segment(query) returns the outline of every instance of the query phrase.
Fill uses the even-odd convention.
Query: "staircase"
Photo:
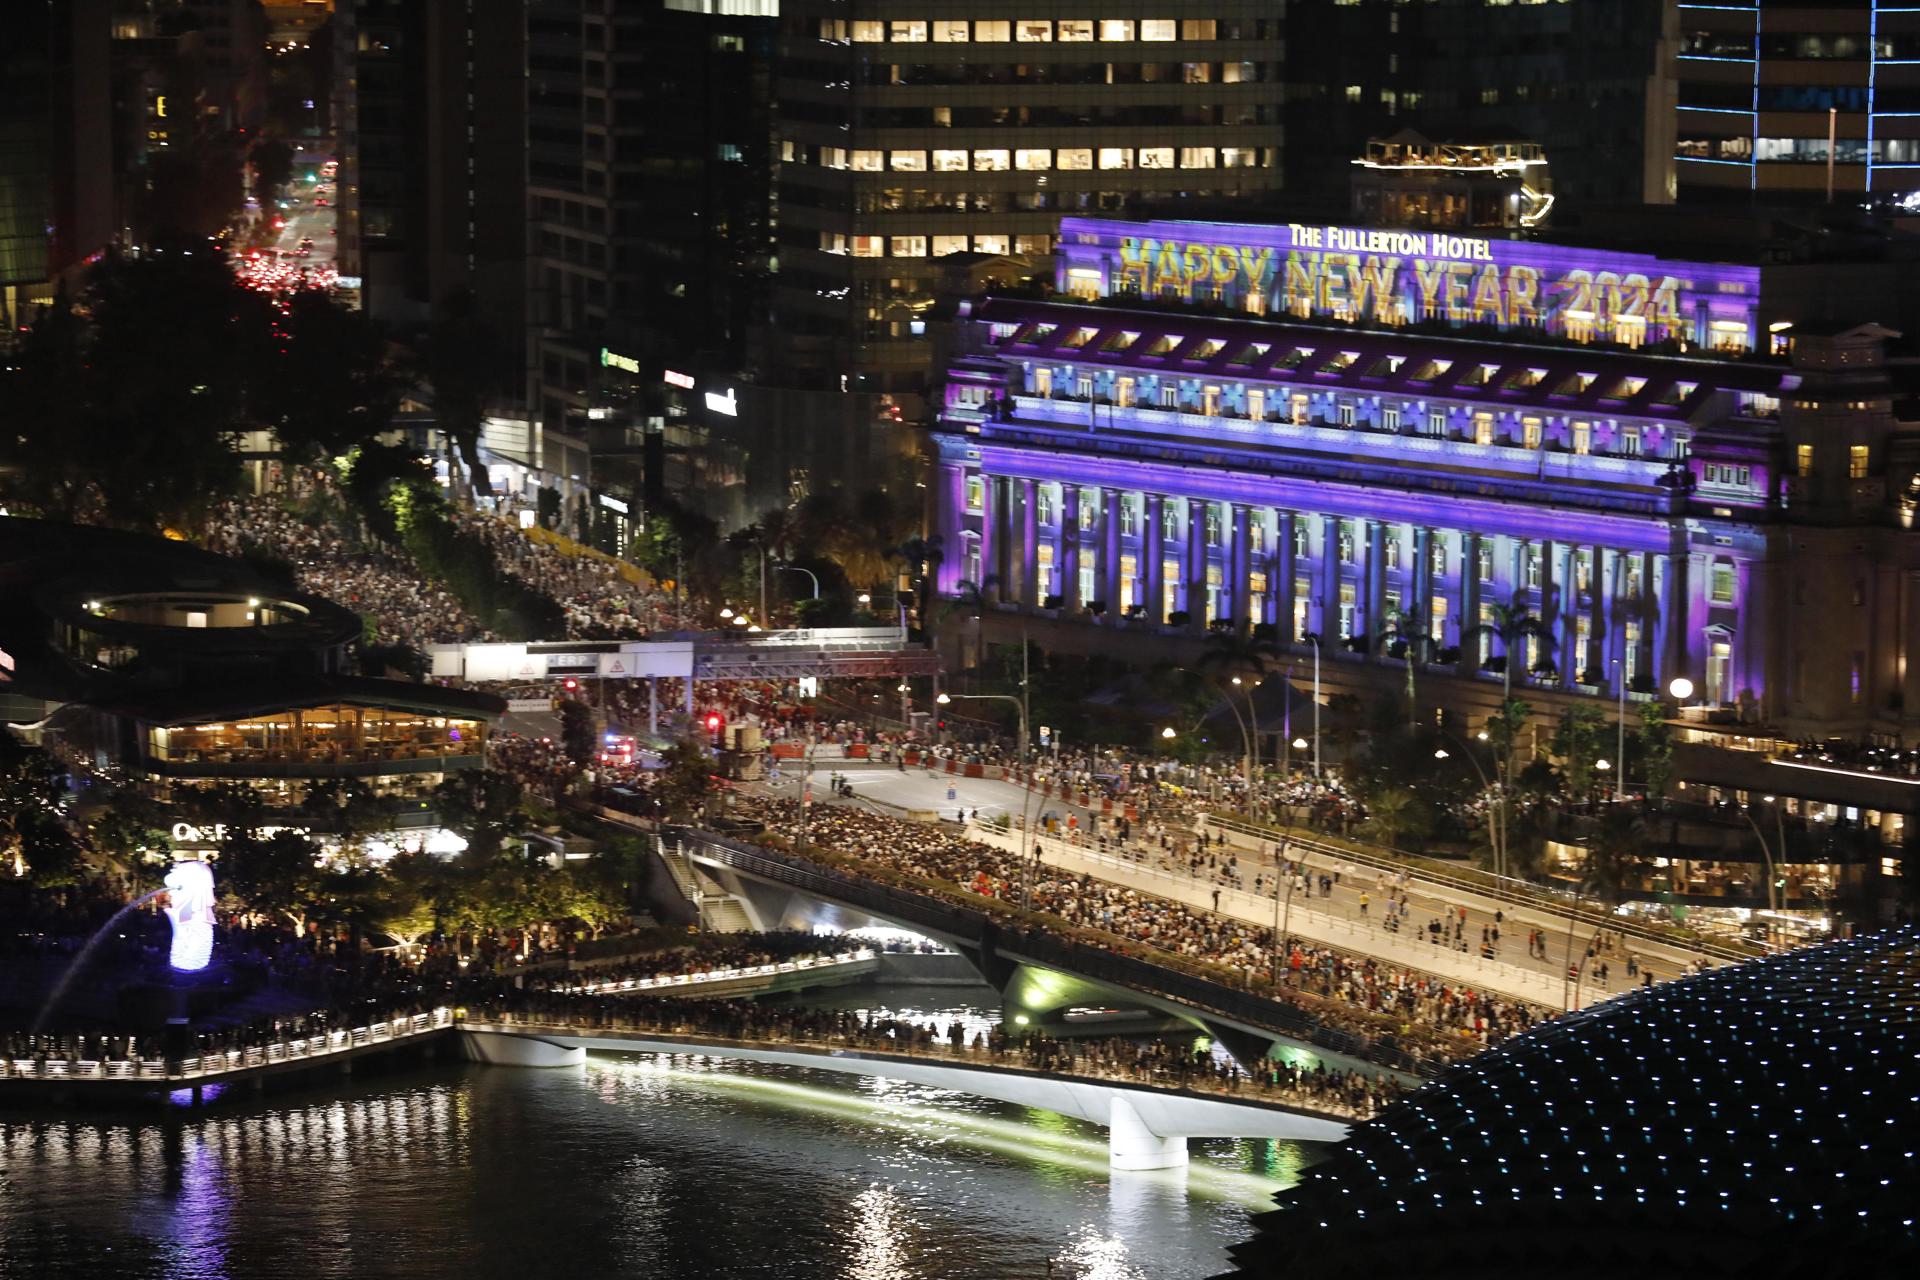
[[[660,853],[677,888],[696,909],[701,928],[708,932],[748,932],[754,929],[751,916],[737,897],[721,888],[701,872],[688,857],[663,843]]]

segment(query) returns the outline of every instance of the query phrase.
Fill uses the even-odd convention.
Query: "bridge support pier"
[[[1110,1166],[1114,1169],[1136,1171],[1184,1167],[1189,1162],[1186,1137],[1162,1137],[1151,1132],[1128,1099],[1116,1096],[1110,1100],[1109,1133]]]

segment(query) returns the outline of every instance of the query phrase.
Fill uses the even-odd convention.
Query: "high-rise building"
[[[1880,0],[1717,0],[1711,5],[1680,4],[1677,164],[1680,194],[1684,200],[1750,200],[1762,203],[1818,202],[1830,198],[1857,203],[1864,195],[1894,197],[1920,190],[1920,9]]]
[[[1675,0],[1553,0],[1518,4],[1489,0],[1291,0],[1285,9],[1287,38],[1285,175],[1290,207],[1297,216],[1341,217],[1347,190],[1346,172],[1368,139],[1410,127],[1436,141],[1525,140],[1539,145],[1554,168],[1557,198],[1564,204],[1663,202],[1672,198],[1673,163],[1672,46]]]
[[[914,395],[928,374],[927,315],[952,255],[1013,255],[1045,275],[1061,213],[1118,214],[1147,204],[1226,197],[1248,202],[1275,192],[1280,184],[1282,8],[1243,0],[1172,0],[1138,7],[1073,0],[1021,5],[1001,0],[790,0],[781,7],[782,37],[776,93],[780,230],[772,371],[789,384]]]
[[[110,0],[39,0],[8,15],[5,39],[0,40],[0,323],[6,331],[52,299],[56,281],[106,245],[114,234],[114,169],[109,38]]]

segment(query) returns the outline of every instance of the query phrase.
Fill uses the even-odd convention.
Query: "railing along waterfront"
[[[1418,1046],[1387,1030],[1371,1035],[1335,1027],[1312,1011],[1336,1003],[1290,989],[1282,1000],[1223,982],[1226,973],[1157,951],[1150,958],[1122,952],[1118,947],[1146,948],[1121,938],[1086,930],[1088,941],[1067,934],[1072,927],[996,902],[997,912],[936,898],[934,889],[902,889],[873,878],[698,829],[663,827],[663,837],[680,841],[689,851],[749,874],[852,905],[934,936],[1158,997],[1194,1010],[1409,1073],[1433,1074],[1449,1059],[1421,1052]],[[1325,1009],[1336,1018],[1354,1016],[1338,1006]]]
[[[261,1068],[332,1059],[353,1051],[409,1040],[453,1027],[455,1019],[452,1009],[443,1007],[424,1013],[262,1045],[178,1058],[79,1060],[26,1058],[0,1059],[0,1080],[103,1082],[149,1081],[158,1084],[190,1084]]]
[[[805,957],[798,960],[693,973],[673,974],[585,983],[547,988],[562,994],[657,994],[664,990],[684,990],[763,977],[776,978],[785,974],[824,970],[872,961],[878,953],[868,948],[832,956]]]
[[[1317,1090],[1292,1088],[1241,1072],[1226,1080],[1210,1070],[1182,1074],[1159,1065],[1141,1072],[1117,1068],[1101,1070],[1084,1055],[1073,1055],[1074,1069],[1066,1070],[1026,1063],[1017,1050],[938,1041],[920,1044],[877,1038],[828,1039],[784,1036],[751,1039],[719,1036],[695,1030],[680,1022],[629,1018],[616,1013],[597,1023],[570,1023],[506,1011],[472,1010],[461,1025],[475,1031],[497,1030],[588,1039],[652,1036],[673,1042],[687,1053],[710,1051],[723,1056],[727,1050],[785,1051],[837,1058],[893,1059],[1114,1087],[1129,1087],[1271,1105],[1342,1121],[1364,1121],[1377,1109]]]

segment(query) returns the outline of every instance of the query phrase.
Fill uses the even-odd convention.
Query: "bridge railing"
[[[455,1021],[452,1009],[442,1007],[432,1011],[311,1036],[181,1058],[147,1058],[118,1060],[0,1059],[0,1080],[67,1081],[150,1081],[156,1083],[192,1083],[290,1062],[324,1059],[379,1044],[406,1040],[450,1028]]]
[[[1342,1121],[1369,1119],[1376,1108],[1341,1096],[1338,1091],[1297,1088],[1238,1073],[1231,1081],[1211,1072],[1177,1073],[1162,1067],[1144,1073],[1116,1068],[1105,1069],[1086,1056],[1074,1056],[1072,1069],[1030,1063],[1015,1049],[941,1041],[914,1043],[896,1040],[836,1039],[779,1036],[750,1039],[704,1033],[677,1022],[618,1017],[603,1023],[557,1023],[546,1017],[501,1010],[476,1011],[461,1024],[471,1030],[505,1030],[588,1038],[653,1037],[682,1044],[687,1053],[733,1049],[794,1052],[841,1058],[899,1059],[1103,1085],[1150,1089],[1267,1104]]]
[[[1049,928],[1008,929],[987,910],[950,903],[859,875],[697,829],[668,828],[666,834],[713,861],[762,878],[842,901],[932,935],[994,950],[1159,997],[1194,1009],[1406,1072],[1431,1074],[1444,1065],[1395,1037],[1364,1034],[1333,1026],[1303,1005],[1227,985],[1199,965],[1189,965],[1172,956],[1141,958],[1073,939]]]
[[[784,974],[828,969],[871,961],[878,955],[874,950],[863,948],[854,951],[830,956],[803,957],[797,960],[693,973],[672,974],[577,984],[547,989],[564,994],[654,993],[664,990],[693,988],[757,978],[775,978]]]

